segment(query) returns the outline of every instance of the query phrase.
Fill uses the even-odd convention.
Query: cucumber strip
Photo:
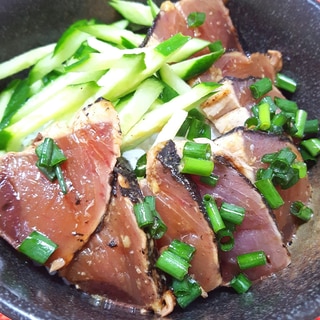
[[[36,48],[28,51],[15,57],[0,64],[0,80],[10,76],[22,71],[32,66],[45,56],[53,52],[56,44],[53,43],[48,45]]]
[[[174,54],[172,56],[168,61],[168,63],[174,63],[182,61],[190,57],[194,54],[207,47],[211,44],[210,42],[202,39],[196,38],[191,38],[183,47]]]
[[[87,39],[87,42],[90,47],[95,50],[101,53],[113,53],[120,52],[121,49],[120,49],[109,43],[98,39],[92,36],[91,37]],[[123,50],[125,50],[124,48]]]
[[[113,67],[97,82],[102,87],[101,92],[101,96],[113,101],[135,90],[141,82],[152,75],[162,67],[176,50],[177,50],[187,42],[190,38],[177,33],[176,35],[161,43],[154,48],[145,48],[144,53],[133,55],[125,55],[121,60],[126,59],[126,61],[119,61],[117,66]],[[142,61],[134,61],[135,57],[141,57]]]
[[[142,3],[130,1],[118,0],[112,0],[108,2],[111,7],[112,7],[126,19],[132,23],[143,26],[149,27],[152,25],[154,17],[152,13],[151,9],[149,6]]]
[[[212,65],[221,55],[222,54],[218,54],[215,52],[207,54],[201,56],[182,61],[171,65],[171,69],[181,78],[186,81],[204,72],[209,69]]]
[[[147,0],[147,3],[150,8],[153,18],[155,19],[158,14],[160,11],[160,9],[155,2],[151,0]]]
[[[181,126],[187,117],[188,116],[188,112],[184,110],[178,110],[173,113],[173,114],[169,120],[164,126],[159,133],[153,145],[155,145],[161,142],[167,141],[171,139],[174,139]]]
[[[153,134],[159,132],[176,110],[182,110],[189,111],[208,97],[214,93],[216,89],[220,87],[220,84],[211,82],[203,82],[195,86],[187,92],[174,98],[160,107],[153,110],[145,114],[141,120],[123,137],[122,148],[123,150],[127,150],[136,146]]]
[[[192,88],[175,73],[168,64],[164,64],[160,69],[159,71],[159,75],[162,81],[164,82],[178,93],[182,94],[190,90]]]
[[[93,82],[70,86],[66,87],[57,94],[46,101],[41,107],[35,110],[19,121],[8,127],[0,133],[0,145],[1,149],[5,149],[8,151],[19,151],[25,144],[28,140],[28,137],[44,126],[46,123],[55,121],[66,118],[66,116],[71,114],[79,110],[85,100],[96,93],[99,87]]]
[[[84,26],[78,28],[79,30],[97,38],[111,43],[116,44],[123,48],[127,48],[123,44],[123,39],[125,39],[136,45],[137,48],[142,42],[146,35],[140,35],[132,32],[132,31],[120,29],[116,27],[111,25],[99,24]]]
[[[74,85],[93,81],[97,81],[104,73],[104,71],[98,71],[100,72],[72,73],[68,73],[59,77],[43,88],[36,94],[27,100],[21,109],[16,112],[11,119],[11,124],[19,121],[40,107],[57,94],[66,87],[70,85]]]
[[[121,19],[121,20],[116,21],[110,24],[110,26],[113,26],[119,29],[126,29],[129,25],[129,21],[125,19]]]
[[[10,87],[8,88],[7,88],[0,93],[0,122],[1,124],[5,111],[5,110],[14,92],[14,87]]]
[[[145,56],[144,52],[139,54],[125,55],[115,63],[113,67],[107,71],[107,73],[100,78],[97,83],[101,88],[97,94],[111,101],[114,101],[120,98],[134,90],[146,77],[141,77],[142,72],[145,70]]]
[[[150,77],[143,81],[138,87],[129,101],[116,108],[118,112],[121,130],[123,135],[125,135],[142,117],[148,110],[152,104],[159,96],[163,88],[163,86],[159,80],[154,77]]]
[[[19,110],[30,95],[30,90],[26,79],[22,79],[24,80],[18,80],[14,85],[14,90],[6,107],[3,113],[3,116],[0,123],[0,130],[1,130],[8,126],[13,116],[16,112],[18,110]]]
[[[66,67],[65,68],[65,72],[83,72],[98,71],[110,69],[122,56],[121,50],[118,51],[120,52],[110,54],[104,53],[103,54],[99,53],[91,53],[89,54],[84,58]]]
[[[91,36],[88,33],[82,32],[77,28],[79,28],[84,25],[89,25],[93,22],[90,21],[82,20],[75,23],[69,27],[59,40],[54,50],[54,54],[49,54],[37,62],[31,70],[29,75],[29,79],[30,83],[37,81],[50,72],[55,69],[65,61],[69,59],[78,49],[83,42]]]

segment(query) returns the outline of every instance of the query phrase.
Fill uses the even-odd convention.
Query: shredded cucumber
[[[121,0],[112,0],[110,4],[124,14],[124,19],[112,24],[98,23],[94,20],[81,20],[71,25],[63,34],[57,43],[35,49],[0,64],[0,79],[13,75],[25,68],[30,68],[29,74],[25,79],[17,80],[9,85],[0,95],[0,149],[8,151],[12,150],[17,151],[23,149],[37,132],[49,124],[69,117],[80,109],[102,96],[114,104],[118,112],[123,138],[122,150],[127,150],[161,131],[160,140],[173,136],[177,130],[185,112],[198,105],[218,88],[218,83],[204,83],[191,88],[185,80],[186,75],[190,76],[199,65],[203,66],[202,70],[210,67],[216,53],[212,52],[203,58],[189,59],[194,54],[211,46],[210,42],[178,34],[156,45],[148,47],[140,47],[145,35],[128,30],[131,22],[149,26],[160,9],[150,0],[144,5]],[[129,19],[124,12],[128,9],[132,14]],[[144,13],[138,10],[143,7]],[[135,18],[133,5],[136,9]]]

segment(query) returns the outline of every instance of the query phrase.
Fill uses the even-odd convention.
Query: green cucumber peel
[[[43,46],[30,50],[4,62],[0,63],[0,79],[3,79],[13,75],[31,67],[41,59],[47,55],[53,53],[56,43]]]
[[[110,6],[114,8],[121,15],[130,22],[138,25],[143,26],[149,27],[152,25],[154,17],[150,6],[146,5],[145,4],[133,1],[116,0],[112,0],[108,2]]]
[[[145,36],[146,35],[140,35],[128,30],[118,28],[112,25],[98,24],[94,24],[96,25],[91,25],[79,27],[79,30],[97,38],[98,39],[117,45],[121,48],[127,48],[123,44],[123,40],[124,38],[131,43],[136,45],[137,48],[142,42]]]
[[[20,151],[23,147],[29,143],[28,139],[32,139],[32,135],[41,130],[46,124],[66,119],[82,108],[85,101],[96,93],[99,89],[95,82],[90,82],[88,83],[68,86],[64,88],[38,108],[33,111],[19,121],[5,128],[0,134],[1,148],[7,151]]]
[[[12,124],[19,121],[30,114],[38,108],[41,108],[41,106],[46,104],[48,99],[49,100],[51,99],[66,87],[72,85],[74,85],[98,80],[104,73],[100,71],[98,72],[90,72],[80,73],[82,72],[74,73],[68,73],[61,76],[57,78],[44,87],[37,93],[29,98],[19,110],[16,110],[15,114],[12,116],[11,123]]]
[[[221,55],[214,52],[212,53],[206,54],[201,56],[190,59],[171,65],[172,70],[182,79],[186,81],[208,70],[212,65]]]
[[[117,106],[116,109],[118,112],[121,130],[124,136],[142,117],[148,110],[153,103],[158,97],[163,89],[163,85],[159,80],[154,77],[150,77],[143,81],[137,88],[130,99],[125,101],[122,105]]]
[[[195,86],[189,91],[174,98],[168,102],[145,114],[141,120],[123,137],[122,148],[124,151],[135,147],[149,137],[154,134],[160,131],[162,128],[176,111],[181,110],[189,111],[201,103],[211,95],[215,93],[215,90],[221,86],[220,84],[212,82],[203,82]]]

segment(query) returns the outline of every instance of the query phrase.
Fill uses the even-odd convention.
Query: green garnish
[[[205,21],[206,17],[206,14],[203,12],[192,12],[188,15],[187,19],[187,23],[188,27],[194,28],[197,27],[201,26]]]
[[[37,231],[32,231],[30,235],[25,238],[18,248],[18,251],[24,254],[33,260],[41,264],[44,264],[58,247],[58,245],[56,244],[45,235]]]
[[[62,151],[57,145],[52,138],[47,138],[44,139],[43,143],[38,146],[35,151],[39,159],[36,164],[40,171],[51,181],[57,179],[63,194],[67,194],[67,186],[60,166],[63,162],[67,160],[67,159]]]

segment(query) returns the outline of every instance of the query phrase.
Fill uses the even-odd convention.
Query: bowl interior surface
[[[292,261],[290,266],[281,272],[257,284],[246,295],[238,295],[227,289],[220,289],[210,293],[208,299],[201,299],[183,311],[177,310],[168,318],[173,319],[254,319],[313,319],[320,314],[320,219],[319,208],[320,204],[319,181],[320,168],[318,163],[310,170],[310,178],[313,186],[314,218],[308,223],[301,226],[291,247]],[[299,89],[291,98],[298,102],[299,107],[307,110],[311,118],[320,118],[319,101],[320,78],[318,74],[320,67],[320,3],[315,0],[244,0],[240,1],[230,0],[228,4],[232,18],[238,30],[240,39],[246,51],[251,52],[259,51],[264,52],[270,49],[281,50],[284,58],[284,72],[298,81]],[[0,240],[0,311],[14,319],[127,319],[130,311],[130,319],[142,319],[133,309],[125,311],[107,301],[97,301],[67,286],[59,279],[49,276],[46,270],[36,267],[16,252],[4,241]],[[57,40],[66,27],[76,20],[86,18],[96,18],[106,22],[114,21],[118,16],[103,0],[58,0],[54,1],[38,0],[0,0],[0,62],[25,51]],[[2,80],[0,89],[6,84]],[[147,318],[156,318],[150,314]]]

